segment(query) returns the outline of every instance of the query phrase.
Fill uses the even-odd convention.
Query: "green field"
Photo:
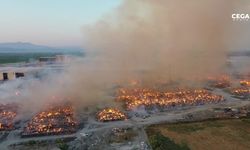
[[[68,54],[70,55],[83,56],[83,53],[79,52],[65,53],[59,53],[61,52],[53,53],[48,53],[40,52],[42,53],[37,52],[35,53],[0,53],[0,64],[13,63],[24,62],[28,62],[32,60],[36,60],[41,57],[49,57],[57,55]]]
[[[166,150],[164,149],[173,150],[189,150],[187,149],[196,150],[250,150],[250,118],[244,118],[244,119],[222,120],[211,120],[200,122],[187,123],[167,124],[152,125],[146,129],[149,139],[151,145],[154,150]]]

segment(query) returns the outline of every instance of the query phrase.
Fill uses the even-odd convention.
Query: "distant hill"
[[[33,52],[31,53],[37,52],[41,53],[42,52],[47,52],[45,53],[52,52],[52,53],[59,52],[78,51],[82,51],[81,50],[80,48],[59,48],[46,46],[33,44],[32,43],[24,42],[15,42],[13,43],[0,43],[0,53],[18,53]]]

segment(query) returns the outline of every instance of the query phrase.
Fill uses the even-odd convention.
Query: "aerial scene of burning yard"
[[[250,1],[244,0],[118,0],[99,1],[95,0],[75,0],[71,1],[63,0],[27,0],[25,1],[14,0],[0,2],[0,108],[0,150],[250,150],[250,5]]]

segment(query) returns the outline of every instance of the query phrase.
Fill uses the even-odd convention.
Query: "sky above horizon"
[[[99,19],[105,14],[110,12],[121,4],[122,0],[107,0],[103,1],[97,0],[27,0],[23,1],[19,0],[0,0],[0,43],[5,42],[28,42],[45,45],[52,46],[81,46],[82,34],[81,29],[83,25],[93,23]]]

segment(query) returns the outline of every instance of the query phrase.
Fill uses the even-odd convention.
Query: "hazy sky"
[[[106,13],[111,11],[120,4],[122,0],[0,0],[0,42],[15,42],[19,41],[54,46],[77,46],[81,45],[81,35],[82,37],[81,27],[85,24],[91,23],[95,21],[99,18]]]

